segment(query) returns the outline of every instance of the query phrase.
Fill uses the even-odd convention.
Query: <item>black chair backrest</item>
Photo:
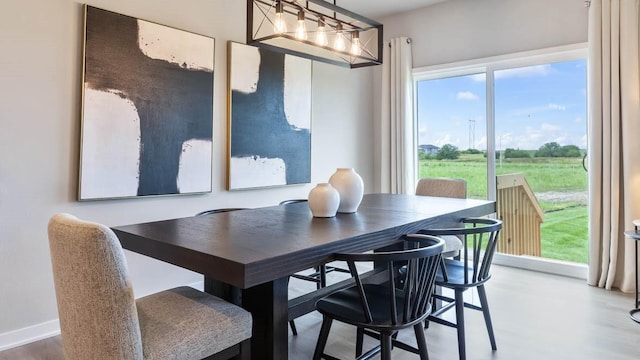
[[[285,200],[279,203],[279,205],[284,205],[298,203],[302,202],[306,202],[309,200],[305,199],[293,199],[289,200]]]
[[[357,286],[363,311],[367,322],[373,322],[372,310],[369,306],[370,300],[364,290],[363,282],[356,268],[356,262],[374,262],[385,267],[388,277],[385,288],[388,293],[384,295],[389,299],[389,313],[392,325],[405,324],[421,321],[428,315],[438,266],[441,261],[441,254],[444,247],[444,240],[433,236],[414,234],[401,236],[403,250],[383,252],[350,254],[343,253],[335,254],[335,259],[346,261]],[[398,269],[406,264],[406,277],[399,276]],[[398,318],[398,306],[402,306],[401,318]],[[397,303],[398,298],[402,300],[402,304]]]
[[[463,242],[460,261],[464,262],[464,280],[465,284],[473,284],[483,282],[491,278],[490,269],[493,258],[497,248],[497,238],[502,226],[502,220],[486,218],[467,218],[460,221],[464,226],[459,228],[435,229],[424,229],[419,231],[420,234],[436,236],[455,235],[461,238]]]
[[[241,210],[245,210],[247,208],[220,208],[216,209],[213,209],[200,212],[196,214],[196,216],[200,216],[205,215],[220,213],[235,211]]]

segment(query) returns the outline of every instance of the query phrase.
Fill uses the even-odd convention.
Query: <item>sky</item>
[[[510,148],[526,150],[534,150],[548,142],[556,142],[562,145],[575,145],[582,149],[587,147],[586,101],[586,60],[581,60],[571,61],[495,71],[496,150]],[[440,147],[445,144],[452,144],[463,150],[472,147],[479,150],[487,150],[486,119],[486,83],[484,74],[478,74],[432,80],[419,81],[417,85],[419,145],[432,144]]]

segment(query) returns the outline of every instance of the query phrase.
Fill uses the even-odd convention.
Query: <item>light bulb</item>
[[[286,22],[285,21],[283,11],[283,6],[282,4],[279,0],[276,5],[276,10],[274,22],[274,31],[279,34],[285,33],[287,30]]]
[[[297,26],[295,34],[295,37],[300,40],[305,40],[307,39],[307,35],[305,23],[305,18],[304,13],[301,9],[298,13],[298,17]]]
[[[359,32],[355,30],[352,34],[351,54],[355,56],[357,56],[361,55],[361,50],[359,36]]]
[[[338,24],[336,28],[336,36],[334,44],[334,49],[339,51],[343,51],[347,48],[346,47],[344,39],[342,32],[342,25]]]
[[[316,36],[316,43],[321,46],[325,46],[329,43],[327,37],[324,23],[322,22],[322,18],[318,19],[318,24]]]

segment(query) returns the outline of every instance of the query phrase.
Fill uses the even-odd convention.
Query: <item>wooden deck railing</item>
[[[517,172],[516,174],[497,175],[497,196],[496,205],[498,218],[503,220],[503,226],[498,241],[498,251],[502,253],[517,255],[541,256],[541,225],[543,221],[544,213],[523,174]]]

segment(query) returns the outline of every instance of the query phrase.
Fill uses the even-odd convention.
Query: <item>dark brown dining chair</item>
[[[176,359],[193,360],[207,358],[213,355],[222,360],[238,356],[242,359],[250,359],[250,339],[252,332],[252,315],[244,309],[211,295],[186,286],[171,289],[136,299],[123,250],[117,237],[111,229],[101,224],[81,220],[69,214],[57,214],[49,220],[48,233],[56,297],[60,321],[64,358],[70,360],[99,359]]]
[[[432,322],[456,328],[458,337],[459,360],[466,360],[464,307],[482,311],[489,337],[492,349],[497,350],[495,338],[484,284],[491,278],[491,264],[497,248],[497,237],[502,227],[502,221],[488,218],[468,218],[462,220],[463,227],[444,229],[423,229],[421,233],[439,237],[452,235],[463,238],[463,246],[460,252],[460,259],[443,259],[446,271],[440,271],[436,280],[436,285],[453,290],[454,294],[453,298],[437,294],[433,297],[448,303],[448,304],[436,310],[427,318],[427,322]],[[465,302],[463,296],[466,290],[477,288],[480,306]],[[441,317],[445,312],[455,307],[456,317],[456,322],[454,323]]]
[[[422,360],[428,359],[428,351],[422,323],[430,313],[434,283],[438,267],[441,263],[441,253],[444,247],[444,240],[433,236],[412,234],[403,236],[400,240],[403,250],[385,251],[370,253],[342,253],[333,255],[337,259],[347,262],[355,283],[350,287],[334,292],[316,302],[316,308],[323,316],[323,321],[313,357],[314,360],[336,358],[324,353],[332,322],[336,320],[357,327],[356,348],[356,358],[367,359],[380,352],[382,360],[391,359],[391,350],[395,347],[418,354]],[[368,282],[358,273],[357,264],[365,262],[384,265],[386,281],[380,283]],[[413,328],[417,343],[417,348],[400,341],[396,337],[398,330]],[[365,334],[380,339],[380,346],[372,349],[363,355],[363,338]],[[406,276],[400,278],[398,270],[399,266],[405,266]]]

